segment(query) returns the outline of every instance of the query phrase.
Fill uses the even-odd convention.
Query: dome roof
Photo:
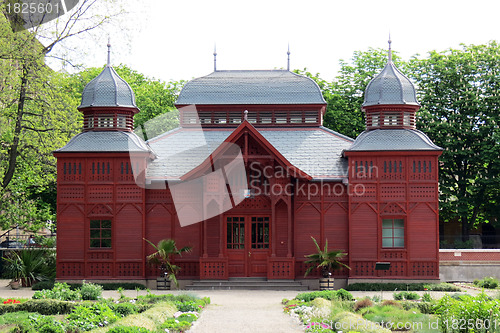
[[[398,104],[409,105],[420,105],[417,100],[414,85],[406,76],[399,71],[390,59],[387,64],[381,72],[374,78],[369,83],[365,91],[363,107],[374,105]]]
[[[137,108],[135,101],[135,96],[133,91],[126,81],[121,78],[112,67],[108,65],[99,75],[87,84],[83,91],[81,105],[77,108],[96,107],[126,107]]]

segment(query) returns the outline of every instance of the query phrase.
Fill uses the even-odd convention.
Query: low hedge
[[[62,301],[50,299],[33,299],[23,303],[11,304],[0,304],[0,315],[11,312],[24,311],[31,312],[35,312],[39,313],[43,315],[48,315],[67,314],[71,312],[75,306],[80,305],[73,302],[66,301]]]
[[[124,282],[125,283],[94,283],[102,286],[104,291],[105,290],[117,290],[118,288],[122,288],[125,290],[135,290],[137,289],[144,290],[148,289],[142,284],[138,283],[131,283],[133,282],[128,283]],[[75,290],[82,287],[82,284],[78,283],[71,283],[69,285],[72,290]],[[92,281],[88,281],[86,282],[90,282]]]
[[[445,283],[383,283],[354,283],[349,285],[344,289],[351,291],[393,291],[397,290],[402,291],[422,291],[426,290],[433,291],[446,291],[451,292],[460,291],[460,288],[451,284]]]
[[[349,301],[353,299],[352,294],[347,291],[343,289],[337,290],[330,290],[316,291],[303,293],[299,293],[295,298],[303,301],[308,302],[317,298],[323,298],[329,300],[340,300]]]

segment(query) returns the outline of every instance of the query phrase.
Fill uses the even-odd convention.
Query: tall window
[[[405,244],[404,243],[404,219],[382,219],[382,248],[404,248]]]
[[[112,246],[111,238],[112,232],[112,224],[111,220],[90,220],[90,248],[111,248]]]

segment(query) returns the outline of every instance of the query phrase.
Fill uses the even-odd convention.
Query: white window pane
[[[392,237],[393,235],[393,230],[391,229],[383,229],[382,232],[382,236],[385,237]]]
[[[402,238],[394,238],[394,247],[404,247],[404,239]]]
[[[389,247],[393,247],[392,240],[392,238],[383,238],[382,241],[382,247],[386,248]]]

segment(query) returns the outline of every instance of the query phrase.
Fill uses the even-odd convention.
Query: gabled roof
[[[247,121],[246,120],[220,144],[210,156],[205,159],[204,162],[180,178],[183,180],[200,176],[208,169],[212,166],[213,160],[217,160],[221,156],[223,156],[224,152],[242,136],[246,129],[255,140],[256,140],[267,150],[273,155],[276,160],[291,173],[294,177],[308,179],[309,181],[312,177],[292,164],[275,148],[260,134],[258,130]]]
[[[177,100],[176,105],[204,104],[209,105],[223,104],[228,105],[247,104],[326,104],[318,85],[311,79],[285,70],[230,70],[226,71],[216,71],[206,76],[191,80],[184,86]]]
[[[296,168],[314,178],[342,178],[347,177],[347,160],[341,156],[342,151],[350,147],[354,140],[323,127],[307,128],[270,128],[253,128],[285,159]],[[204,162],[235,130],[230,128],[204,129],[204,131],[186,128],[178,128],[173,130],[148,141],[149,146],[153,149],[158,157],[148,166],[147,179],[179,179],[186,174]]]
[[[102,152],[106,153],[115,152],[146,152],[153,153],[143,140],[134,133],[125,131],[89,131],[80,133],[75,136],[63,147],[55,151],[57,153],[62,152],[67,153]]]
[[[345,151],[401,151],[424,150],[443,150],[434,144],[426,134],[418,130],[406,129],[377,129],[375,130],[365,131],[358,136],[351,147]]]

